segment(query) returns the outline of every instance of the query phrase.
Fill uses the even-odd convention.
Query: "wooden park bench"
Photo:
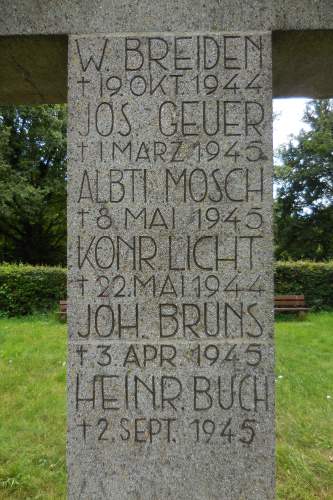
[[[310,309],[305,305],[305,300],[304,295],[277,295],[274,299],[274,307],[275,313],[296,313],[300,317],[304,317]]]
[[[59,305],[59,319],[62,321],[66,321],[67,319],[67,300],[60,300]]]

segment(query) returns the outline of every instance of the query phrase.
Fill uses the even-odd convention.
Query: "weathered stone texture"
[[[69,162],[68,185],[69,273],[69,435],[68,439],[69,499],[239,499],[254,500],[274,498],[274,358],[272,332],[272,193],[271,64],[270,34],[254,32],[250,33],[165,34],[114,36],[72,36],[69,43]]]
[[[331,0],[256,0],[249,2],[241,0],[178,0],[160,1],[142,0],[136,3],[131,0],[82,0],[74,2],[70,0],[47,0],[42,2],[38,0],[0,0],[0,35],[17,34],[60,34],[121,32],[158,31],[174,31],[205,30],[210,31],[223,30],[227,31],[238,30],[299,30],[332,29],[333,23],[333,8]]]

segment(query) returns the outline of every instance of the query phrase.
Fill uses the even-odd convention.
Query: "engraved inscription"
[[[272,173],[270,37],[264,33],[209,33],[205,34],[168,34],[70,37],[69,210],[69,395],[70,415],[69,446],[70,498],[160,499],[266,499],[273,498],[274,450],[274,409],[272,317],[271,180]]]

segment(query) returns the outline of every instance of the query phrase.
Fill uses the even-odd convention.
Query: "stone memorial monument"
[[[69,51],[69,167],[68,171],[69,285],[69,494],[70,498],[159,499],[268,499],[274,497],[274,358],[272,340],[272,218],[271,41],[267,32],[204,33],[168,33],[70,37]]]
[[[68,411],[68,499],[75,500],[269,500],[274,498],[274,380],[272,231],[272,87],[274,96],[332,96],[333,66],[333,9],[330,0],[306,1],[171,0],[167,2],[92,0],[72,1],[0,0],[0,103],[68,103],[68,288],[69,316]]]

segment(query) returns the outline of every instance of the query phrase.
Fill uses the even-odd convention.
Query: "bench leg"
[[[307,313],[306,311],[299,311],[297,315],[300,321],[302,321],[306,319]]]

